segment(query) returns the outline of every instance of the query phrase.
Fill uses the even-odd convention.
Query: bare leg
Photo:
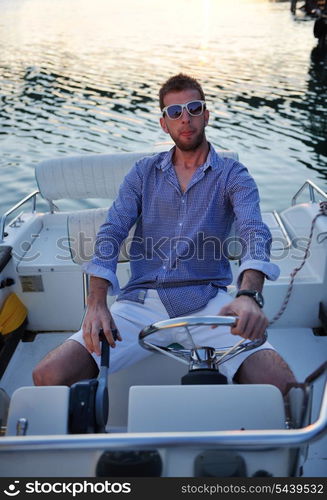
[[[261,350],[248,357],[242,364],[238,370],[234,378],[236,382],[248,384],[271,384],[277,386],[281,391],[284,396],[287,384],[296,382],[295,376],[287,364],[277,352],[272,350]]]
[[[33,376],[34,384],[38,386],[57,385],[65,385],[69,386],[78,381],[97,377],[98,373],[98,368],[96,363],[85,347],[73,340],[68,340],[55,349],[48,353],[39,363],[35,368],[33,372]]]

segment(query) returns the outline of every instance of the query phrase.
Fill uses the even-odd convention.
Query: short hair
[[[201,100],[205,100],[205,96],[202,88],[199,82],[194,78],[188,75],[181,73],[176,75],[169,78],[162,86],[159,91],[159,101],[161,111],[164,107],[164,97],[170,92],[177,92],[189,89],[193,89],[198,91],[200,95]]]

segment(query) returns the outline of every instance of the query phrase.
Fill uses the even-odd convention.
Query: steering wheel
[[[243,338],[231,346],[224,347],[217,349],[206,346],[196,346],[190,332],[191,327],[207,325],[208,326],[235,326],[238,318],[234,316],[185,316],[162,321],[154,323],[144,328],[139,334],[139,345],[145,349],[155,352],[160,352],[181,362],[190,366],[190,370],[203,369],[217,369],[218,365],[245,351],[254,349],[262,345],[267,340],[267,335],[266,331],[262,338],[251,341]],[[192,349],[187,349],[177,344],[173,344],[166,346],[159,346],[147,338],[157,332],[159,332],[178,327],[184,327],[190,340],[192,345]]]

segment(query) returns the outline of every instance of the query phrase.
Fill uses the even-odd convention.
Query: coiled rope
[[[327,201],[322,201],[324,202],[320,202],[319,210],[315,217],[312,220],[310,232],[308,242],[305,251],[303,259],[301,263],[298,267],[294,268],[290,275],[290,279],[287,291],[284,300],[280,309],[278,312],[269,323],[270,326],[277,321],[281,317],[285,310],[288,304],[293,289],[294,279],[297,274],[303,267],[309,254],[309,251],[312,241],[315,224],[318,218],[323,215],[327,217]]]

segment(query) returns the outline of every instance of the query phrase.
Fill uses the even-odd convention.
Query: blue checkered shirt
[[[108,280],[111,284],[109,291],[112,295],[118,295],[117,300],[128,300],[143,302],[149,288],[156,289],[170,317],[186,315],[204,307],[221,289],[226,289],[233,279],[227,251],[231,227],[234,220],[236,231],[242,246],[238,276],[239,284],[243,271],[250,269],[261,271],[268,279],[275,280],[279,274],[279,267],[269,261],[271,235],[269,229],[262,221],[259,205],[259,197],[256,185],[245,166],[235,160],[221,156],[211,146],[206,162],[196,170],[184,193],[181,189],[172,162],[172,157],[174,149],[141,159],[133,167],[126,176],[120,188],[118,196],[108,211],[106,222],[101,226],[97,236],[93,260],[83,266],[87,273]],[[116,274],[117,261],[121,244],[128,235],[130,229],[135,223],[136,227],[129,253],[130,257],[131,276],[126,286],[120,289]]]

